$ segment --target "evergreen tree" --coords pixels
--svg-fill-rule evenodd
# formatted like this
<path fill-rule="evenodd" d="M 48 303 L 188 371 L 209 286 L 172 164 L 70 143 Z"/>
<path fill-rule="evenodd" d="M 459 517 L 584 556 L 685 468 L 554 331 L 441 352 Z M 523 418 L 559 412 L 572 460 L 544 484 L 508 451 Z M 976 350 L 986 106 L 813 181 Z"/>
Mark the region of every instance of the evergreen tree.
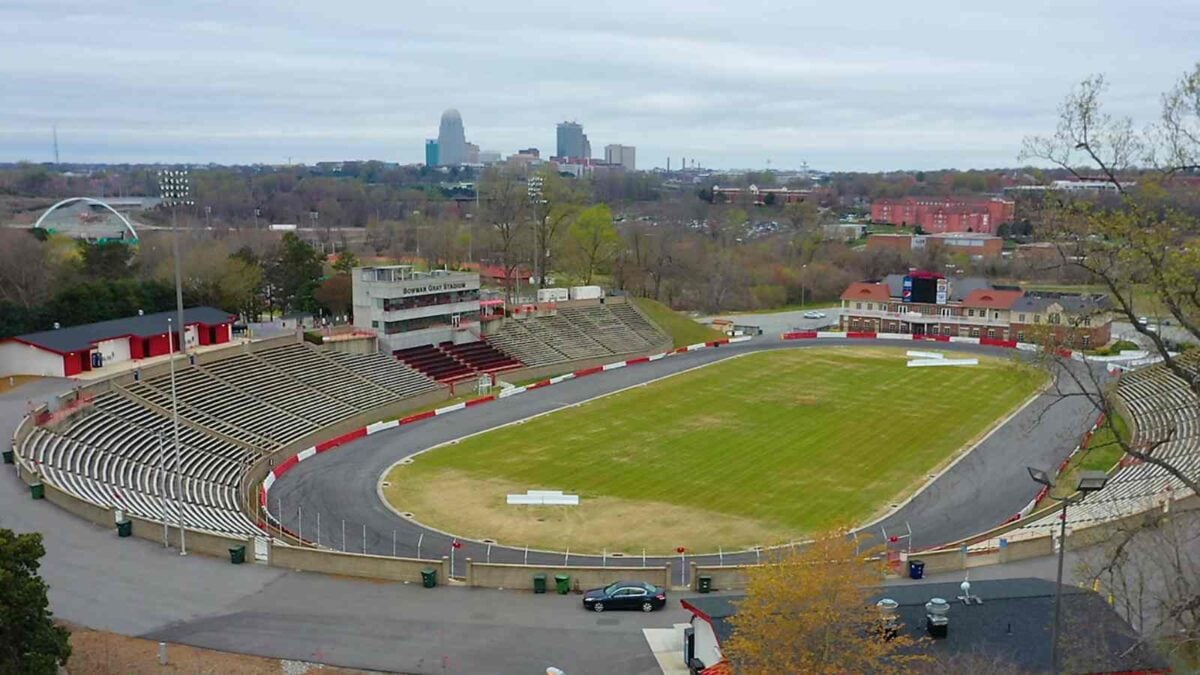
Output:
<path fill-rule="evenodd" d="M 17 534 L 10 530 L 0 528 L 0 672 L 54 675 L 59 665 L 65 665 L 71 651 L 68 641 L 69 634 L 66 629 L 54 625 L 48 606 L 47 587 L 38 574 L 39 560 L 45 552 L 39 533 Z"/>

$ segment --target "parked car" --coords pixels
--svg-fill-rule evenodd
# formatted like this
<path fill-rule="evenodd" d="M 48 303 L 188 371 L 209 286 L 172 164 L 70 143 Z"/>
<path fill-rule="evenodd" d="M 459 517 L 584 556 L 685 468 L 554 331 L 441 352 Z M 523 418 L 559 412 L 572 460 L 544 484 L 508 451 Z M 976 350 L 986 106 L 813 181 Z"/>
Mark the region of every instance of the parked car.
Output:
<path fill-rule="evenodd" d="M 653 585 L 637 581 L 619 581 L 606 587 L 589 590 L 584 593 L 583 605 L 586 610 L 600 612 L 608 610 L 635 609 L 647 612 L 663 608 L 666 603 L 666 590 Z"/>
<path fill-rule="evenodd" d="M 826 318 L 826 313 L 814 310 L 809 311 L 804 313 L 803 316 L 806 319 L 822 319 Z"/>

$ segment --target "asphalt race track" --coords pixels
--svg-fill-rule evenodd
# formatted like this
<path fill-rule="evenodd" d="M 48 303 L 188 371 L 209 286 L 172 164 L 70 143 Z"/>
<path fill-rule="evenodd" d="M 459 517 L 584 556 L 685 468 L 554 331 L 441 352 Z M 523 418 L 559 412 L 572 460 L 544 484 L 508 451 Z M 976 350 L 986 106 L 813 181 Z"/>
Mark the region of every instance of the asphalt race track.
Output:
<path fill-rule="evenodd" d="M 759 338 L 752 341 L 679 354 L 660 360 L 569 381 L 369 436 L 302 461 L 279 479 L 271 489 L 269 509 L 287 528 L 312 542 L 318 539 L 316 513 L 321 513 L 319 543 L 337 549 L 346 551 L 412 557 L 429 557 L 450 555 L 452 538 L 395 515 L 378 497 L 376 489 L 382 473 L 401 458 L 448 441 L 742 353 L 770 349 L 795 349 L 864 345 L 865 341 L 824 339 L 784 342 L 776 338 Z M 1065 377 L 993 433 L 907 503 L 880 522 L 864 527 L 866 533 L 912 531 L 915 549 L 953 541 L 997 526 L 1024 507 L 1036 494 L 1038 486 L 1028 478 L 1025 466 L 1055 468 L 1073 449 L 1096 416 L 1086 397 L 1062 397 L 1073 385 L 1073 378 Z M 622 560 L 555 552 L 527 551 L 462 539 L 456 563 L 467 556 L 479 561 L 535 564 L 616 565 Z M 936 349 L 1012 357 L 1014 350 L 953 343 L 936 343 Z M 647 565 L 673 564 L 676 584 L 683 582 L 684 559 L 651 557 Z M 755 552 L 723 553 L 724 564 L 756 561 Z M 687 555 L 686 562 L 717 564 L 715 555 Z M 879 342 L 870 345 L 908 347 L 914 343 Z M 1084 368 L 1083 364 L 1072 362 L 1069 367 Z"/>

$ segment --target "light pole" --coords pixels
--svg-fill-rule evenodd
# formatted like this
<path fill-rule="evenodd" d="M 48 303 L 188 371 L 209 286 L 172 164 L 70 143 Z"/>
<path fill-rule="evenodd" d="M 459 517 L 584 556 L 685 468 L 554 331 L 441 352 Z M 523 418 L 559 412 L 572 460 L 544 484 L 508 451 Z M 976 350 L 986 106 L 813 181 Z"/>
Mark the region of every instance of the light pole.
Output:
<path fill-rule="evenodd" d="M 535 174 L 528 179 L 527 186 L 528 196 L 533 209 L 534 237 L 535 269 L 533 270 L 534 278 L 540 288 L 543 284 L 545 275 L 542 269 L 545 261 L 543 251 L 548 252 L 542 239 L 542 230 L 539 226 L 538 219 L 538 207 L 542 203 L 543 187 L 543 177 Z"/>
<path fill-rule="evenodd" d="M 257 230 L 259 226 L 258 220 L 261 215 L 261 208 L 254 208 L 254 229 Z"/>
<path fill-rule="evenodd" d="M 206 205 L 204 208 L 206 219 L 206 230 L 211 230 L 211 215 L 212 207 Z"/>
<path fill-rule="evenodd" d="M 164 429 L 160 426 L 157 430 L 158 449 L 159 455 L 158 461 L 159 475 L 160 499 L 163 518 L 163 538 L 164 548 L 169 548 L 169 529 L 167 513 L 167 485 L 168 485 L 165 468 Z"/>
<path fill-rule="evenodd" d="M 1026 468 L 1032 480 L 1048 488 L 1047 496 L 1061 504 L 1059 546 L 1058 555 L 1054 613 L 1051 640 L 1052 651 L 1051 660 L 1053 673 L 1059 673 L 1059 641 L 1062 593 L 1061 591 L 1066 544 L 1067 507 L 1072 504 L 1078 504 L 1090 493 L 1102 490 L 1109 478 L 1104 471 L 1079 471 L 1075 491 L 1070 492 L 1065 496 L 1057 496 L 1051 493 L 1055 485 L 1054 479 L 1044 471 L 1031 467 Z"/>
<path fill-rule="evenodd" d="M 164 170 L 159 172 L 159 184 L 162 202 L 172 209 L 172 241 L 175 277 L 177 313 L 177 326 L 180 351 L 186 354 L 185 324 L 182 291 L 181 260 L 179 250 L 179 231 L 177 213 L 179 206 L 192 206 L 190 183 L 187 170 Z M 177 489 L 181 489 L 181 479 L 177 477 L 179 472 L 180 440 L 177 394 L 174 369 L 175 355 L 172 340 L 171 319 L 168 320 L 169 357 L 170 361 L 173 428 L 176 461 Z M 181 555 L 186 555 L 183 503 L 181 495 L 177 494 Z"/>
<path fill-rule="evenodd" d="M 186 543 L 184 525 L 184 503 L 182 497 L 182 482 L 180 462 L 178 403 L 175 372 L 175 358 L 172 325 L 172 320 L 168 317 L 168 333 L 170 379 L 171 389 L 172 411 L 175 447 L 175 489 L 177 509 L 177 521 L 180 538 L 180 556 L 186 555 Z"/>

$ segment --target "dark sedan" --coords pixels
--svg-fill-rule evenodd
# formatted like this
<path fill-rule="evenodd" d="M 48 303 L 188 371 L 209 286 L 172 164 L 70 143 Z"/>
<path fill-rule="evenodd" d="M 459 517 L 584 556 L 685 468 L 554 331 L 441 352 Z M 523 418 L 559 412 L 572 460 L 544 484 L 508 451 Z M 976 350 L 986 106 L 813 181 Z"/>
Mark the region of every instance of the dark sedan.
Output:
<path fill-rule="evenodd" d="M 585 609 L 598 612 L 622 609 L 649 612 L 664 607 L 666 603 L 666 590 L 647 583 L 635 581 L 619 581 L 606 587 L 587 591 L 583 598 L 583 605 Z"/>

